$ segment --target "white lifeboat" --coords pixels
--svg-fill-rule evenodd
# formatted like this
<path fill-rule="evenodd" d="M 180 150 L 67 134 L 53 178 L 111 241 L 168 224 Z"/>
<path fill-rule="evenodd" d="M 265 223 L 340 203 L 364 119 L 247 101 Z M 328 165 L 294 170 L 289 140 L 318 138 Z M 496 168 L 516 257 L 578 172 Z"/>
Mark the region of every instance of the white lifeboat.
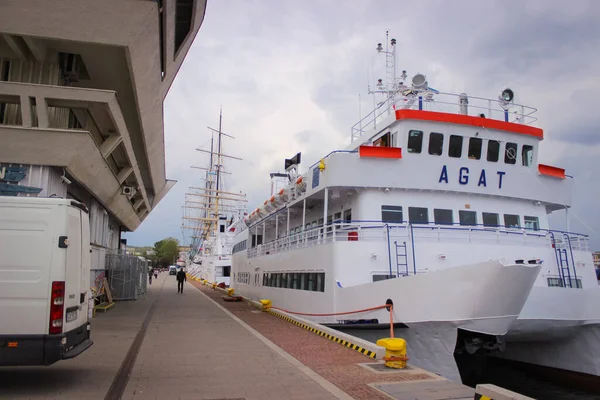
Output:
<path fill-rule="evenodd" d="M 281 189 L 276 197 L 273 198 L 273 201 L 276 206 L 279 207 L 285 204 L 288 200 L 288 197 L 290 197 L 286 194 L 285 189 Z"/>
<path fill-rule="evenodd" d="M 263 204 L 264 209 L 269 213 L 273 211 L 275 208 L 273 204 L 268 200 L 266 200 Z"/>
<path fill-rule="evenodd" d="M 298 192 L 305 192 L 306 190 L 306 182 L 303 176 L 299 176 L 301 177 L 298 177 L 295 183 L 296 186 L 298 190 Z"/>
<path fill-rule="evenodd" d="M 261 218 L 267 215 L 268 214 L 267 210 L 266 210 L 264 205 L 261 206 L 256 209 L 256 214 L 258 218 Z"/>

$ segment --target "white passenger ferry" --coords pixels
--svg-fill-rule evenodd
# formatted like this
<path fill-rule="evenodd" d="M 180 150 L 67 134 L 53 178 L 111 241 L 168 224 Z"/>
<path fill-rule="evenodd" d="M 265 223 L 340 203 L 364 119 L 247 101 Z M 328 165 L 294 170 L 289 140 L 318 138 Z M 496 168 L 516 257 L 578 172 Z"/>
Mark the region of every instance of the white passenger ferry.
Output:
<path fill-rule="evenodd" d="M 393 317 L 408 327 L 397 334 L 407 339 L 412 363 L 455 380 L 461 379 L 452 355 L 464 352 L 506 350 L 506 357 L 599 375 L 598 361 L 584 356 L 584 352 L 598 353 L 599 293 L 587 236 L 550 230 L 547 214 L 570 207 L 573 181 L 562 169 L 538 163 L 538 149 L 544 131 L 533 126 L 535 109 L 514 103 L 512 90 L 504 90 L 497 100 L 441 92 L 431 88 L 423 75 L 417 73 L 407 85 L 405 70 L 399 80 L 395 74 L 395 39 L 389 51 L 379 45 L 377 50 L 387 55 L 387 83 L 379 80 L 375 94 L 384 98 L 372 112 L 351 128 L 351 143 L 346 149 L 333 151 L 299 175 L 300 155 L 286 162 L 285 174 L 271 174 L 276 191 L 246 219 L 247 228 L 237 234 L 233 251 L 233 286 L 237 293 L 256 299 L 269 298 L 275 306 L 300 313 L 333 314 L 377 306 L 393 300 Z M 307 317 L 326 324 L 390 323 L 386 309 L 352 315 Z M 554 339 L 569 336 L 584 341 L 571 345 L 566 352 Z M 512 342 L 536 340 L 522 346 Z M 285 181 L 280 190 L 275 183 Z"/>

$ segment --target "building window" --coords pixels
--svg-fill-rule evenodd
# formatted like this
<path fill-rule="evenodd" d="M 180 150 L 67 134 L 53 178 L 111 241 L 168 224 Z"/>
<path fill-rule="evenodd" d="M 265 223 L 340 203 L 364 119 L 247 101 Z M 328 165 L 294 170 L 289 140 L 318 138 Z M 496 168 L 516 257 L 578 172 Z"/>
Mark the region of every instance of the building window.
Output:
<path fill-rule="evenodd" d="M 525 166 L 531 166 L 533 163 L 533 146 L 527 145 L 523 145 L 522 150 L 522 165 Z"/>
<path fill-rule="evenodd" d="M 409 131 L 408 142 L 408 152 L 411 153 L 421 153 L 422 149 L 423 136 L 423 132 L 421 131 L 411 130 Z"/>
<path fill-rule="evenodd" d="M 539 219 L 538 217 L 530 216 L 524 216 L 524 221 L 525 229 L 538 231 L 540 229 L 539 224 Z"/>
<path fill-rule="evenodd" d="M 462 136 L 455 135 L 451 135 L 450 138 L 448 155 L 451 157 L 456 158 L 460 158 L 462 154 L 462 150 L 463 138 Z"/>
<path fill-rule="evenodd" d="M 518 147 L 516 143 L 512 143 L 508 142 L 510 143 L 506 143 L 505 156 L 505 163 L 508 164 L 514 164 L 516 163 L 517 153 L 517 147 Z"/>
<path fill-rule="evenodd" d="M 434 220 L 436 224 L 445 225 L 452 225 L 453 223 L 453 211 L 448 209 L 434 209 Z"/>
<path fill-rule="evenodd" d="M 194 0 L 176 0 L 175 25 L 175 54 L 176 54 L 188 35 L 191 29 Z"/>
<path fill-rule="evenodd" d="M 499 159 L 500 141 L 490 140 L 488 142 L 487 157 L 487 161 L 492 162 L 498 162 Z"/>
<path fill-rule="evenodd" d="M 381 208 L 382 216 L 382 222 L 387 223 L 403 223 L 403 219 L 402 206 L 383 205 Z"/>
<path fill-rule="evenodd" d="M 499 215 L 496 213 L 491 213 L 483 212 L 482 215 L 483 221 L 483 225 L 487 227 L 498 227 L 499 225 Z"/>
<path fill-rule="evenodd" d="M 474 211 L 460 210 L 459 213 L 459 221 L 460 225 L 471 226 L 475 226 L 477 225 L 477 221 L 476 212 Z"/>
<path fill-rule="evenodd" d="M 161 79 L 164 78 L 165 72 L 165 56 L 166 50 L 165 52 L 164 29 L 164 15 L 163 0 L 158 0 L 158 7 L 159 13 L 158 11 L 159 25 L 159 45 L 161 73 Z"/>
<path fill-rule="evenodd" d="M 482 146 L 482 139 L 478 138 L 470 138 L 469 141 L 468 158 L 470 159 L 474 159 L 478 160 L 481 158 Z"/>
<path fill-rule="evenodd" d="M 506 214 L 504 216 L 505 227 L 508 228 L 520 228 L 520 221 L 519 223 L 520 218 L 518 215 L 514 215 Z"/>
<path fill-rule="evenodd" d="M 427 208 L 415 207 L 409 207 L 409 222 L 413 224 L 427 224 L 429 223 L 428 218 L 428 210 Z"/>
<path fill-rule="evenodd" d="M 443 134 L 439 133 L 432 132 L 430 135 L 429 142 L 429 146 L 428 151 L 430 155 L 435 155 L 440 156 L 442 155 L 443 145 Z"/>

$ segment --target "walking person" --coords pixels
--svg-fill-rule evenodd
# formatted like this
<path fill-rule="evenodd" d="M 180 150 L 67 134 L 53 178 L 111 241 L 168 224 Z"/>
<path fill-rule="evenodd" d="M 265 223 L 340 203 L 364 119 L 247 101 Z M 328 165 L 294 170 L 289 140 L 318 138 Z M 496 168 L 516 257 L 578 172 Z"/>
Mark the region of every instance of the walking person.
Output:
<path fill-rule="evenodd" d="M 154 271 L 152 267 L 150 267 L 149 270 L 149 275 L 148 273 L 149 279 L 149 283 L 151 286 L 152 282 L 152 278 Z"/>
<path fill-rule="evenodd" d="M 186 275 L 183 268 L 182 268 L 177 272 L 176 277 L 178 284 L 178 293 L 183 293 L 183 285 L 186 280 Z"/>

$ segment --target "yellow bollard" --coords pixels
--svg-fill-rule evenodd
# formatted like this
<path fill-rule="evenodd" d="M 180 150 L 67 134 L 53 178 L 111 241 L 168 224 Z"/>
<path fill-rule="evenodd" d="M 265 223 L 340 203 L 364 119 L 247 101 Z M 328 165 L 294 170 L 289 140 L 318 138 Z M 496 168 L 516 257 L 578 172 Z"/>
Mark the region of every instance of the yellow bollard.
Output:
<path fill-rule="evenodd" d="M 261 300 L 260 299 L 260 303 L 262 304 L 262 309 L 263 311 L 267 311 L 270 307 L 271 309 L 272 304 L 271 300 L 265 299 Z"/>
<path fill-rule="evenodd" d="M 406 341 L 401 338 L 385 338 L 377 341 L 376 344 L 386 349 L 386 353 L 384 359 L 386 367 L 391 368 L 401 369 L 406 367 L 408 358 L 406 355 Z"/>
<path fill-rule="evenodd" d="M 217 284 L 213 282 L 212 285 L 212 289 L 214 290 L 216 288 Z"/>
<path fill-rule="evenodd" d="M 232 296 L 234 293 L 234 289 L 232 288 L 228 288 L 226 289 L 228 296 Z"/>

